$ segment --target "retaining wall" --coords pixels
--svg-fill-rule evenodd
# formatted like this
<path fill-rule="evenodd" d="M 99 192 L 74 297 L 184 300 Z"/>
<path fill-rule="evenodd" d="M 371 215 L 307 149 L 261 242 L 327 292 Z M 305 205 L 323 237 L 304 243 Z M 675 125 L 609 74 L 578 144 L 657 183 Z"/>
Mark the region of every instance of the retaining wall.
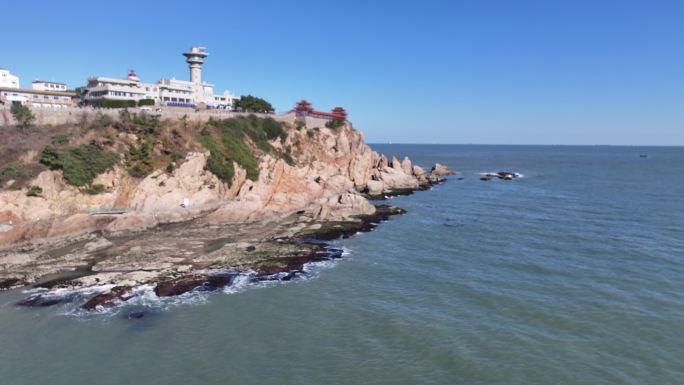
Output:
<path fill-rule="evenodd" d="M 102 115 L 108 115 L 114 119 L 118 118 L 121 109 L 104 109 L 88 107 L 73 107 L 56 109 L 31 107 L 31 110 L 36 118 L 34 122 L 35 126 L 70 124 L 80 124 L 96 119 Z M 179 119 L 186 116 L 189 121 L 207 121 L 211 118 L 218 119 L 225 119 L 234 117 L 252 115 L 249 113 L 233 112 L 224 110 L 204 110 L 196 111 L 191 108 L 167 108 L 169 107 L 158 110 L 142 110 L 139 108 L 129 108 L 128 110 L 133 113 L 146 113 L 156 115 L 160 115 L 162 119 Z M 6 127 L 15 124 L 9 107 L 0 107 L 0 127 Z M 291 123 L 294 122 L 294 114 L 277 115 L 271 114 L 258 114 L 252 114 L 261 117 L 271 117 L 277 120 Z"/>

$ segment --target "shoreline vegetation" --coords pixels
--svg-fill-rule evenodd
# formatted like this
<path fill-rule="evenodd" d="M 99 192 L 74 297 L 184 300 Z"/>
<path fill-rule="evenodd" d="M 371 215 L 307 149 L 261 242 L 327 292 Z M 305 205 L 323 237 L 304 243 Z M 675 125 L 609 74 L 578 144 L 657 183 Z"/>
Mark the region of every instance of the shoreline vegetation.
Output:
<path fill-rule="evenodd" d="M 2 149 L 5 167 L 0 172 L 0 225 L 7 226 L 0 233 L 0 291 L 27 286 L 45 289 L 16 303 L 23 306 L 50 306 L 69 301 L 80 301 L 84 310 L 106 309 L 134 298 L 138 286 L 153 285 L 157 297 L 173 296 L 196 290 L 212 291 L 232 284 L 237 275 L 249 272 L 253 280 L 290 280 L 304 273 L 304 264 L 340 258 L 343 252 L 329 245 L 328 241 L 373 229 L 391 216 L 406 213 L 402 208 L 368 202 L 394 195 L 406 195 L 444 181 L 452 172 L 440 164 L 427 171 L 405 160 L 390 159 L 371 150 L 360 135 L 347 121 L 330 128 L 314 120 L 303 124 L 292 116 L 280 116 L 278 120 L 253 116 L 200 123 L 181 119 L 169 120 L 122 110 L 119 120 L 103 119 L 72 126 L 15 129 Z M 93 288 L 95 293 L 87 298 L 54 295 L 58 289 L 78 289 Z"/>

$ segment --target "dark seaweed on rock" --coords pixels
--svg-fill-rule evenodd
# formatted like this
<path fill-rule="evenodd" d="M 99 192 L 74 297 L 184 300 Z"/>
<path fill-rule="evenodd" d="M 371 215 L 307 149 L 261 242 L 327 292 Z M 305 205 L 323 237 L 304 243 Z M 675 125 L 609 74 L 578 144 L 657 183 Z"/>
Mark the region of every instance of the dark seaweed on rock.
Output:
<path fill-rule="evenodd" d="M 407 212 L 403 209 L 395 206 L 387 205 L 375 205 L 376 209 L 375 213 L 368 215 L 357 216 L 356 220 L 346 221 L 329 222 L 323 223 L 319 229 L 311 230 L 307 230 L 295 236 L 294 240 L 303 241 L 310 241 L 320 240 L 324 241 L 342 238 L 348 238 L 358 232 L 366 232 L 370 231 L 380 223 L 388 219 L 393 215 L 401 215 Z"/>
<path fill-rule="evenodd" d="M 218 289 L 231 284 L 234 278 L 235 274 L 215 274 L 217 275 L 195 276 L 186 276 L 159 282 L 154 290 L 156 295 L 160 297 L 175 296 L 197 289 L 205 290 L 209 291 Z"/>
<path fill-rule="evenodd" d="M 95 309 L 99 306 L 104 308 L 111 307 L 115 305 L 117 301 L 125 301 L 133 297 L 131 293 L 132 287 L 128 286 L 117 286 L 108 291 L 109 292 L 99 294 L 93 297 L 81 307 L 86 310 L 91 310 Z"/>
<path fill-rule="evenodd" d="M 5 290 L 10 289 L 16 286 L 21 284 L 21 280 L 17 278 L 7 278 L 9 279 L 0 280 L 0 290 Z"/>

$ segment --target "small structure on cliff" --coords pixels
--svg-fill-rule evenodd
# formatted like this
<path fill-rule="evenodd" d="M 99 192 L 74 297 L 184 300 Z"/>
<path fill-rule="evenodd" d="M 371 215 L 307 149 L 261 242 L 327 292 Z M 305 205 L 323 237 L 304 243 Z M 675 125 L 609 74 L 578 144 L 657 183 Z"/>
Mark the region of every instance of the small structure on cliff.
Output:
<path fill-rule="evenodd" d="M 314 110 L 311 103 L 306 100 L 300 100 L 296 105 L 294 109 L 290 111 L 295 113 L 296 117 L 299 119 L 305 119 L 307 116 L 310 117 L 328 120 L 346 121 L 347 117 L 347 113 L 345 109 L 341 107 L 335 107 L 330 113 L 326 112 L 318 111 Z"/>

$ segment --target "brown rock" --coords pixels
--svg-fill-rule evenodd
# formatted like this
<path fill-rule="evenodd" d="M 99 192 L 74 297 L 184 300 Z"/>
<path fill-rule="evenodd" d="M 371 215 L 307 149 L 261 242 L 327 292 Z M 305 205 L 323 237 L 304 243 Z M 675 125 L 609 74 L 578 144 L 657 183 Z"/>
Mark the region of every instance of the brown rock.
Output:
<path fill-rule="evenodd" d="M 382 154 L 379 161 L 378 168 L 381 169 L 389 167 L 389 163 L 387 157 L 383 154 Z"/>
<path fill-rule="evenodd" d="M 82 306 L 83 309 L 90 310 L 95 310 L 98 306 L 106 308 L 114 306 L 117 301 L 126 301 L 132 297 L 131 292 L 132 287 L 128 286 L 116 286 L 109 291 L 104 293 L 99 294 L 93 297 Z"/>
<path fill-rule="evenodd" d="M 233 279 L 233 275 L 212 275 L 208 276 L 187 276 L 160 282 L 157 285 L 154 290 L 156 295 L 160 297 L 175 296 L 191 291 L 197 288 L 201 288 L 205 290 L 214 290 L 231 284 Z"/>
<path fill-rule="evenodd" d="M 412 164 L 409 158 L 407 157 L 405 157 L 401 163 L 402 170 L 403 170 L 405 174 L 410 175 L 412 175 Z"/>
<path fill-rule="evenodd" d="M 434 175 L 443 176 L 454 175 L 454 172 L 447 167 L 438 163 L 432 167 L 431 173 L 436 174 Z"/>
<path fill-rule="evenodd" d="M 390 167 L 391 167 L 396 170 L 402 170 L 402 165 L 396 157 L 397 156 L 393 156 L 391 162 Z"/>

